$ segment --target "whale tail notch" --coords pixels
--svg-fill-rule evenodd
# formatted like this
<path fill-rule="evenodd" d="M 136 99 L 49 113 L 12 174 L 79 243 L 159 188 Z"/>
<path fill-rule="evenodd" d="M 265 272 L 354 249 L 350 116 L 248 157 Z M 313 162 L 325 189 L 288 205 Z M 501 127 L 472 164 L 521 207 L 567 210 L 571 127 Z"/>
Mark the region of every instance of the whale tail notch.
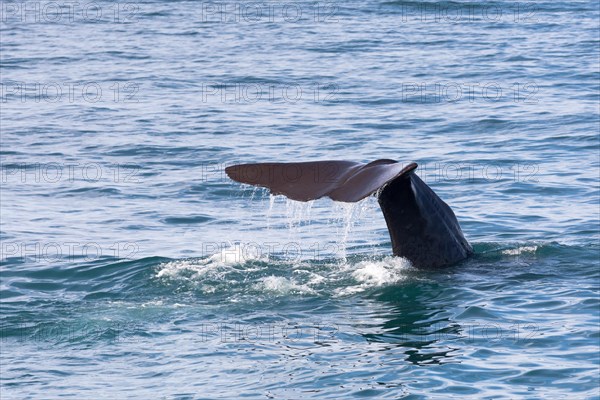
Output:
<path fill-rule="evenodd" d="M 393 160 L 383 159 L 364 164 L 348 161 L 328 161 L 285 163 L 266 163 L 244 164 L 227 167 L 225 171 L 230 178 L 238 182 L 268 188 L 272 194 L 285 196 L 293 200 L 308 201 L 324 197 L 328 197 L 335 201 L 348 202 L 357 202 L 371 195 L 376 195 L 388 227 L 394 255 L 406 258 L 416 267 L 425 268 L 436 268 L 452 264 L 465 258 L 472 253 L 472 248 L 465 239 L 459 224 L 452 210 L 414 172 L 418 166 L 415 162 L 404 165 Z"/>

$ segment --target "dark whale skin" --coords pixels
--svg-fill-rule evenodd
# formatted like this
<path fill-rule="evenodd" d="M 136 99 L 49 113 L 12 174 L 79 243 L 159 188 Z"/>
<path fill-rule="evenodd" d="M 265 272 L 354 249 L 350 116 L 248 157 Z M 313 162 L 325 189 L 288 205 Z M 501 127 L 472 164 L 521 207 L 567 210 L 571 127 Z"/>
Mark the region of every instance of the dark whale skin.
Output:
<path fill-rule="evenodd" d="M 393 254 L 410 260 L 413 265 L 420 268 L 438 268 L 453 264 L 466 258 L 473 253 L 472 248 L 465 238 L 455 215 L 451 208 L 444 202 L 412 171 L 389 182 L 379 194 L 378 200 L 387 224 L 392 243 Z"/>

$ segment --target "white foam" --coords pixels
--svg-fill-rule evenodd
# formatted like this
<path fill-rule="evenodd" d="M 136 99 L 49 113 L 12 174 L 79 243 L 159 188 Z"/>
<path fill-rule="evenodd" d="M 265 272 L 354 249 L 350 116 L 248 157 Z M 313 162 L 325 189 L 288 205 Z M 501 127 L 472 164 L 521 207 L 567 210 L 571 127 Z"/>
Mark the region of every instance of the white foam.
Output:
<path fill-rule="evenodd" d="M 266 260 L 266 257 L 262 255 L 262 252 L 260 248 L 256 248 L 256 245 L 252 244 L 237 243 L 221 250 L 209 257 L 209 261 L 215 263 L 223 265 L 233 265 L 242 264 L 248 261 Z"/>
<path fill-rule="evenodd" d="M 156 274 L 156 278 L 167 277 L 172 278 L 185 275 L 185 273 L 192 273 L 197 278 L 209 274 L 214 274 L 216 271 L 225 269 L 222 267 L 229 267 L 243 264 L 249 261 L 254 261 L 259 260 L 266 261 L 267 257 L 262 255 L 260 250 L 251 245 L 246 245 L 238 243 L 222 249 L 207 258 L 171 261 L 162 265 L 160 270 Z"/>
<path fill-rule="evenodd" d="M 388 257 L 382 260 L 369 260 L 360 262 L 355 265 L 346 266 L 355 270 L 350 274 L 358 283 L 357 285 L 341 288 L 336 291 L 336 295 L 343 296 L 364 291 L 370 288 L 383 286 L 396 283 L 405 280 L 407 276 L 406 272 L 412 267 L 409 261 L 400 257 Z"/>
<path fill-rule="evenodd" d="M 373 286 L 379 286 L 399 281 L 404 277 L 403 272 L 410 267 L 410 263 L 405 259 L 399 257 L 395 257 L 379 261 L 364 261 L 357 264 L 357 269 L 352 275 L 357 281 L 369 284 Z"/>
<path fill-rule="evenodd" d="M 377 260 L 373 259 L 350 263 L 344 260 L 332 263 L 316 265 L 310 262 L 291 263 L 284 261 L 270 260 L 258 252 L 251 252 L 239 243 L 223 249 L 208 257 L 172 261 L 161 265 L 155 276 L 159 278 L 169 278 L 184 282 L 190 282 L 205 293 L 212 293 L 218 290 L 247 291 L 250 287 L 259 292 L 272 293 L 279 295 L 294 294 L 314 294 L 324 293 L 328 295 L 341 296 L 362 292 L 371 288 L 394 284 L 406 279 L 411 268 L 410 262 L 400 257 L 388 257 Z M 290 274 L 263 276 L 264 271 L 281 263 L 280 267 L 289 268 Z M 246 262 L 260 260 L 266 262 L 255 264 Z M 244 273 L 243 285 L 239 274 Z"/>
<path fill-rule="evenodd" d="M 207 274 L 216 267 L 216 266 L 208 264 L 208 259 L 202 260 L 179 260 L 166 263 L 160 266 L 160 270 L 155 275 L 156 278 L 181 278 L 187 280 L 200 277 Z M 188 276 L 192 273 L 193 277 Z"/>
<path fill-rule="evenodd" d="M 155 301 L 150 301 L 146 302 L 141 305 L 142 308 L 151 307 L 158 307 L 163 306 L 163 301 L 161 300 L 153 300 Z"/>
<path fill-rule="evenodd" d="M 263 289 L 269 292 L 274 292 L 279 294 L 300 293 L 309 294 L 313 294 L 316 292 L 306 285 L 296 283 L 289 279 L 284 277 L 272 276 L 262 278 L 261 283 L 262 289 Z"/>
<path fill-rule="evenodd" d="M 504 250 L 503 249 L 502 254 L 509 255 L 520 255 L 523 253 L 534 253 L 538 250 L 538 246 L 534 245 L 535 246 L 525 246 L 519 247 L 515 249 L 510 249 Z"/>
<path fill-rule="evenodd" d="M 309 277 L 309 279 L 307 283 L 310 285 L 317 285 L 324 282 L 327 278 L 317 273 L 307 270 L 302 269 L 300 270 L 295 270 L 294 273 L 297 274 L 303 274 Z"/>

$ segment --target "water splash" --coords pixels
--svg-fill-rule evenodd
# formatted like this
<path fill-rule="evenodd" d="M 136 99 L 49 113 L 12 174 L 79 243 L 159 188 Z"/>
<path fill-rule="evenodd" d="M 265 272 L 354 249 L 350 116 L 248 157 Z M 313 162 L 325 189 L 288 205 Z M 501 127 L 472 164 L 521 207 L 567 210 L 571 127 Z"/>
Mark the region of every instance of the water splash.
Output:
<path fill-rule="evenodd" d="M 263 191 L 263 189 L 257 186 L 252 186 L 252 191 L 250 197 L 250 201 L 252 201 L 254 200 L 256 195 L 258 191 Z"/>
<path fill-rule="evenodd" d="M 346 262 L 347 256 L 347 250 L 349 237 L 353 228 L 369 210 L 371 211 L 373 204 L 372 198 L 367 198 L 355 203 L 335 202 L 336 214 L 341 215 L 336 222 L 342 224 L 341 243 L 340 241 L 341 255 L 342 259 Z"/>
<path fill-rule="evenodd" d="M 271 224 L 271 218 L 275 203 L 276 199 L 276 196 L 271 193 L 269 193 L 269 207 L 267 211 L 267 230 L 270 230 Z"/>
<path fill-rule="evenodd" d="M 311 209 L 314 201 L 303 202 L 292 200 L 286 197 L 286 217 L 287 221 L 288 229 L 293 230 L 303 225 L 310 225 L 311 217 Z"/>
<path fill-rule="evenodd" d="M 353 228 L 360 223 L 364 216 L 373 213 L 375 202 L 371 197 L 356 203 L 332 202 L 328 199 L 314 200 L 303 202 L 292 200 L 284 196 L 269 194 L 268 206 L 265 206 L 266 222 L 266 229 L 270 237 L 277 236 L 276 243 L 282 234 L 288 243 L 300 248 L 304 254 L 314 258 L 318 258 L 326 255 L 343 261 L 347 259 L 349 245 Z M 320 226 L 318 232 L 313 232 L 312 228 L 316 225 Z M 320 242 L 314 241 L 314 237 L 320 237 Z M 254 196 L 257 191 L 253 191 Z"/>

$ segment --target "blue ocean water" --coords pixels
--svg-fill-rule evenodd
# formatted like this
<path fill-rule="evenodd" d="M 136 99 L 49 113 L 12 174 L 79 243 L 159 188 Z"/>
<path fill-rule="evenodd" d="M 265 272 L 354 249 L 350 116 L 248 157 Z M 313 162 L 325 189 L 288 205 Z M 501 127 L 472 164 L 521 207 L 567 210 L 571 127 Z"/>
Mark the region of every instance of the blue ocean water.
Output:
<path fill-rule="evenodd" d="M 0 24 L 1 136 L 0 398 L 5 399 L 87 398 L 91 399 L 310 398 L 375 398 L 600 399 L 599 138 L 600 119 L 599 10 L 598 1 L 475 2 L 471 1 L 211 2 L 157 0 L 138 2 L 1 2 Z M 476 253 L 471 259 L 441 271 L 419 271 L 401 258 L 392 258 L 387 228 L 374 198 L 355 204 L 334 203 L 326 199 L 300 204 L 228 180 L 223 168 L 241 162 L 341 159 L 366 162 L 381 158 L 419 162 L 418 174 L 452 207 Z"/>

